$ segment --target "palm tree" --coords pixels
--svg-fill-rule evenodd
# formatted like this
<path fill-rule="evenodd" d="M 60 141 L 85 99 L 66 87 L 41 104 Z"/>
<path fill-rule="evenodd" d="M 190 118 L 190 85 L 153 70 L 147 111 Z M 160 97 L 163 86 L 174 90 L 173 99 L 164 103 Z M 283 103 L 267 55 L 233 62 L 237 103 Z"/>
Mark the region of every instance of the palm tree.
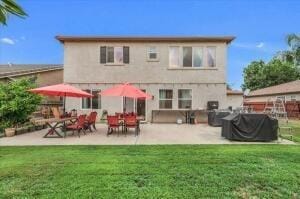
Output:
<path fill-rule="evenodd" d="M 286 39 L 287 43 L 289 46 L 291 50 L 290 51 L 293 58 L 293 61 L 295 65 L 300 65 L 300 35 L 294 34 L 290 34 L 288 35 L 287 35 Z"/>
<path fill-rule="evenodd" d="M 14 1 L 16 0 L 0 0 L 0 24 L 6 25 L 8 14 L 12 14 L 17 16 L 23 18 L 27 16 L 26 12 Z"/>
<path fill-rule="evenodd" d="M 294 64 L 295 66 L 299 66 L 300 64 L 300 35 L 294 34 L 290 34 L 286 36 L 286 43 L 288 44 L 289 48 L 288 50 L 279 51 L 275 57 L 273 58 L 278 59 L 279 59 L 286 62 Z"/>

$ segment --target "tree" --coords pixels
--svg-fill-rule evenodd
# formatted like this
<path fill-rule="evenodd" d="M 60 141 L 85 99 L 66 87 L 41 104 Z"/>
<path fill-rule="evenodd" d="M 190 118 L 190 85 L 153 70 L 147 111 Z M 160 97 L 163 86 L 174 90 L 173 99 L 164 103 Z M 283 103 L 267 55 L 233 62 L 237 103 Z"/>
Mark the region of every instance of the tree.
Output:
<path fill-rule="evenodd" d="M 34 112 L 41 101 L 41 96 L 28 92 L 28 90 L 35 87 L 34 81 L 31 79 L 22 79 L 14 81 L 7 83 L 1 83 L 0 86 L 0 127 L 4 128 L 9 127 L 16 126 L 23 123 L 27 121 L 30 114 Z"/>
<path fill-rule="evenodd" d="M 15 15 L 19 17 L 23 18 L 27 16 L 26 12 L 14 1 L 16 0 L 0 0 L 0 24 L 6 25 L 7 23 L 7 18 L 9 14 Z"/>
<path fill-rule="evenodd" d="M 300 64 L 300 35 L 292 34 L 288 34 L 286 38 L 286 41 L 289 47 L 289 50 L 282 51 L 278 52 L 276 57 L 282 60 L 283 61 L 289 62 L 294 64 L 295 65 L 299 66 Z"/>
<path fill-rule="evenodd" d="M 247 89 L 254 90 L 275 85 L 284 83 L 296 80 L 300 78 L 300 72 L 299 68 L 288 62 L 284 62 L 278 59 L 274 59 L 267 63 L 263 61 L 254 61 L 249 64 L 244 70 L 243 73 L 244 79 L 244 83 L 242 86 L 243 90 Z"/>

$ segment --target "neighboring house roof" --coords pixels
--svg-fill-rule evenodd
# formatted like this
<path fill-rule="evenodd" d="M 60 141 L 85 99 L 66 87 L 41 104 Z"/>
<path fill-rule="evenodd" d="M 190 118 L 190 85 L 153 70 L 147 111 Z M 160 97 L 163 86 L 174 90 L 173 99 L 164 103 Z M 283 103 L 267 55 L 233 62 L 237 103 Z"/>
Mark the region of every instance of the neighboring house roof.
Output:
<path fill-rule="evenodd" d="M 272 95 L 281 94 L 298 93 L 300 93 L 300 80 L 295 80 L 297 81 L 294 81 L 277 85 L 260 89 L 253 91 L 251 91 L 247 97 L 262 96 Z"/>
<path fill-rule="evenodd" d="M 59 35 L 55 37 L 57 38 L 56 39 L 63 43 L 64 42 L 92 42 L 96 41 L 109 42 L 159 42 L 226 42 L 227 44 L 234 40 L 236 38 L 233 36 L 65 36 Z"/>
<path fill-rule="evenodd" d="M 243 95 L 243 92 L 242 91 L 234 90 L 227 90 L 227 95 Z"/>
<path fill-rule="evenodd" d="M 0 79 L 7 78 L 11 78 L 20 76 L 29 75 L 50 71 L 57 70 L 63 70 L 63 65 L 59 64 L 0 64 Z"/>

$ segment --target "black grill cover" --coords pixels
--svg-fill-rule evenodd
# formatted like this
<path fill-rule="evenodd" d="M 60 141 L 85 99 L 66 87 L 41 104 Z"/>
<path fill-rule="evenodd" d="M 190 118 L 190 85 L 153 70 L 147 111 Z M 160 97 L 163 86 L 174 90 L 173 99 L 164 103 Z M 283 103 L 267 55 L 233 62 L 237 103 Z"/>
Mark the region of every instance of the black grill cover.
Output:
<path fill-rule="evenodd" d="M 271 118 L 267 114 L 247 113 L 240 113 L 236 114 L 232 114 L 222 119 L 223 121 L 222 132 L 222 136 L 230 140 L 247 141 L 268 141 L 277 140 L 278 120 Z"/>
<path fill-rule="evenodd" d="M 211 126 L 218 127 L 222 126 L 222 118 L 226 117 L 226 116 L 230 115 L 230 112 L 228 111 L 219 111 L 215 110 L 217 111 L 212 111 L 208 113 L 208 124 Z"/>

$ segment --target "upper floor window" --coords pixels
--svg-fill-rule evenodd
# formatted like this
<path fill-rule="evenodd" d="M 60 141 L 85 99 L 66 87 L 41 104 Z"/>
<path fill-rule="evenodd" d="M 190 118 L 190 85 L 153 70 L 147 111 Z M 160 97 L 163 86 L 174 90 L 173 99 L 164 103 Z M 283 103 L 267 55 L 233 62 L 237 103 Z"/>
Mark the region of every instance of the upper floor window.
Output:
<path fill-rule="evenodd" d="M 190 109 L 192 106 L 192 90 L 190 89 L 179 89 L 178 92 L 178 108 L 181 109 Z"/>
<path fill-rule="evenodd" d="M 82 109 L 101 109 L 101 96 L 99 94 L 100 90 L 83 90 L 93 95 L 93 97 L 91 98 L 82 98 Z"/>
<path fill-rule="evenodd" d="M 201 47 L 181 47 L 183 48 L 177 47 L 170 47 L 169 50 L 169 63 L 170 67 L 181 67 L 179 66 L 186 67 L 201 67 L 203 64 L 203 48 Z"/>
<path fill-rule="evenodd" d="M 208 47 L 207 48 L 207 61 L 208 67 L 215 67 L 216 65 L 216 47 L 212 46 Z"/>
<path fill-rule="evenodd" d="M 173 92 L 173 90 L 169 89 L 160 89 L 159 92 L 159 108 L 162 109 L 172 109 Z"/>
<path fill-rule="evenodd" d="M 150 61 L 158 61 L 159 57 L 158 51 L 156 47 L 148 47 L 147 52 L 147 60 Z"/>
<path fill-rule="evenodd" d="M 100 48 L 100 63 L 104 64 L 108 63 L 109 64 L 128 64 L 129 62 L 129 47 L 125 46 L 121 47 L 102 46 Z"/>

